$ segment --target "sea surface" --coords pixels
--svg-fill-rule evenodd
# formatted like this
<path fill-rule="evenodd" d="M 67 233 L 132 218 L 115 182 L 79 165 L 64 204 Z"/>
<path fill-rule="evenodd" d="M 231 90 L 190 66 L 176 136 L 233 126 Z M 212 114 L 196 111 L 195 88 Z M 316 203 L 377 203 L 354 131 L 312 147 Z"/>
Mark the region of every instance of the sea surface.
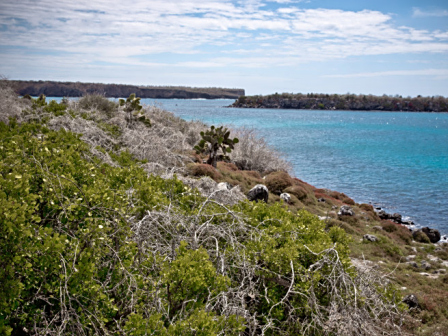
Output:
<path fill-rule="evenodd" d="M 209 124 L 223 124 L 237 127 L 242 126 L 254 128 L 271 145 L 284 154 L 292 164 L 295 176 L 319 188 L 326 188 L 343 192 L 359 203 L 370 203 L 392 213 L 396 211 L 421 226 L 427 226 L 438 229 L 444 234 L 448 234 L 448 113 L 428 113 L 295 110 L 227 108 L 234 100 L 194 100 L 142 99 L 142 103 L 159 106 L 186 120 L 200 120 Z"/>

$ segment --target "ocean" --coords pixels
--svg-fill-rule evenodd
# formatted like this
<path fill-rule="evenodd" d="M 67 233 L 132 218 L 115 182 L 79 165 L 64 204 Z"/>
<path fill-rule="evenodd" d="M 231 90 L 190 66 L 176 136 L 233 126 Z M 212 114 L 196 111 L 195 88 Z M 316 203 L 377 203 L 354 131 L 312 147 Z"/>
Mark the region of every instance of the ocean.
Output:
<path fill-rule="evenodd" d="M 208 124 L 221 124 L 237 127 L 244 126 L 256 129 L 259 135 L 265 138 L 269 144 L 284 154 L 293 167 L 293 175 L 317 187 L 330 189 L 345 193 L 359 203 L 370 203 L 391 213 L 396 212 L 401 213 L 405 218 L 413 221 L 419 226 L 427 226 L 438 229 L 442 234 L 448 234 L 448 113 L 428 113 L 304 110 L 254 109 L 226 108 L 234 100 L 192 100 L 142 99 L 142 103 L 159 106 L 186 120 L 200 120 Z"/>

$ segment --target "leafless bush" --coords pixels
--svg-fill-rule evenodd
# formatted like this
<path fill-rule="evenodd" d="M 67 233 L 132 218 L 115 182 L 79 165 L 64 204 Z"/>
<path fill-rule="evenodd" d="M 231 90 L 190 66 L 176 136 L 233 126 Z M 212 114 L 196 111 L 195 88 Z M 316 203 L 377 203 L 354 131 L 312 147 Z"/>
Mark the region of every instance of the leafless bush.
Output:
<path fill-rule="evenodd" d="M 290 259 L 291 271 L 287 274 L 279 274 L 266 268 L 263 264 L 250 263 L 245 256 L 245 241 L 261 239 L 263 233 L 256 228 L 246 223 L 244 216 L 215 201 L 211 195 L 207 200 L 197 205 L 198 215 L 188 216 L 176 212 L 175 206 L 170 205 L 156 211 L 147 212 L 141 219 L 131 218 L 135 239 L 141 252 L 146 255 L 162 255 L 171 260 L 175 260 L 176 250 L 183 240 L 193 249 L 201 247 L 206 249 L 218 272 L 233 279 L 232 286 L 207 302 L 207 309 L 222 314 L 234 314 L 245 319 L 246 330 L 243 335 L 265 334 L 269 332 L 281 335 L 290 335 L 286 330 L 293 330 L 304 335 L 402 335 L 400 327 L 403 317 L 395 301 L 386 294 L 387 279 L 370 268 L 348 269 L 339 258 L 337 250 L 333 247 L 319 253 L 309 252 L 317 257 L 317 261 L 306 269 L 294 269 L 294 262 Z M 251 309 L 251 305 L 264 300 L 270 302 L 266 289 L 274 281 L 286 290 L 283 299 L 261 316 Z M 284 324 L 290 324 L 293 329 L 284 326 L 280 327 L 273 309 L 279 305 L 288 317 Z M 300 290 L 301 286 L 295 286 L 300 282 L 307 282 L 311 284 L 308 288 Z M 297 299 L 305 299 L 307 304 L 297 306 Z M 212 213 L 205 211 L 210 206 L 219 207 Z M 266 275 L 260 277 L 260 272 Z M 325 297 L 322 303 L 323 292 Z M 167 312 L 157 311 L 163 314 Z"/>
<path fill-rule="evenodd" d="M 85 110 L 96 110 L 105 113 L 108 117 L 112 117 L 117 108 L 117 104 L 105 97 L 101 95 L 97 94 L 93 94 L 91 95 L 87 95 L 83 97 L 78 100 L 78 108 Z"/>
<path fill-rule="evenodd" d="M 292 170 L 290 164 L 282 157 L 280 153 L 268 145 L 264 139 L 256 135 L 255 129 L 244 128 L 234 129 L 231 136 L 236 136 L 239 140 L 239 142 L 235 147 L 231 154 L 232 161 L 237 165 L 239 169 L 248 170 L 254 170 L 263 173 L 267 173 L 281 170 L 288 171 Z"/>
<path fill-rule="evenodd" d="M 0 77 L 0 102 L 1 100 L 0 109 L 0 121 L 7 123 L 9 120 L 9 118 L 16 118 L 20 123 L 24 118 L 22 111 L 30 106 L 29 101 L 21 99 L 17 95 L 6 79 Z"/>
<path fill-rule="evenodd" d="M 307 268 L 311 279 L 314 272 L 326 269 L 326 276 L 317 282 L 314 280 L 308 293 L 300 293 L 307 297 L 312 313 L 308 323 L 302 324 L 302 333 L 307 334 L 313 334 L 313 329 L 317 328 L 323 330 L 325 335 L 404 335 L 400 328 L 405 316 L 399 309 L 397 297 L 389 297 L 397 294 L 390 292 L 388 277 L 379 273 L 373 268 L 366 265 L 357 265 L 356 269 L 352 266 L 352 272 L 347 272 L 335 248 L 330 248 L 318 254 L 310 252 L 320 257 L 319 261 Z M 326 291 L 329 304 L 320 304 L 316 294 L 322 290 Z"/>

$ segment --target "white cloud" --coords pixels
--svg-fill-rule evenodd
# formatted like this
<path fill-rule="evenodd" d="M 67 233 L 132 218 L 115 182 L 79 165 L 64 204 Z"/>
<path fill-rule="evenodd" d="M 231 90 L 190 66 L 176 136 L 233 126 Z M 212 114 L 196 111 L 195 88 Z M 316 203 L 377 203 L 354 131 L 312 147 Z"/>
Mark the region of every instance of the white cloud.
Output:
<path fill-rule="evenodd" d="M 448 76 L 448 69 L 423 69 L 421 70 L 407 70 L 385 71 L 377 72 L 357 73 L 351 74 L 329 75 L 322 76 L 322 77 L 329 78 L 349 78 L 372 77 L 396 76 L 437 76 L 444 77 Z"/>
<path fill-rule="evenodd" d="M 439 9 L 440 10 L 428 10 L 426 11 L 419 8 L 413 8 L 413 17 L 443 17 L 448 16 L 448 11 Z"/>
<path fill-rule="evenodd" d="M 275 0 L 281 7 L 277 10 L 272 10 L 261 0 L 240 1 L 222 0 L 135 0 L 130 4 L 117 0 L 20 0 L 3 0 L 0 4 L 0 24 L 8 28 L 0 32 L 0 45 L 3 50 L 8 48 L 15 51 L 0 52 L 1 61 L 12 66 L 14 62 L 45 62 L 44 58 L 57 60 L 57 64 L 94 64 L 100 62 L 127 65 L 144 65 L 165 64 L 165 60 L 156 55 L 167 53 L 181 55 L 173 63 L 181 67 L 220 67 L 224 66 L 257 67 L 288 66 L 313 61 L 337 59 L 353 56 L 416 53 L 437 53 L 448 52 L 448 32 L 423 30 L 410 27 L 398 27 L 394 25 L 391 15 L 369 10 L 349 11 L 330 9 L 302 9 L 292 4 L 301 1 Z M 193 54 L 199 58 L 182 59 Z M 226 51 L 220 52 L 218 48 L 224 46 Z"/>

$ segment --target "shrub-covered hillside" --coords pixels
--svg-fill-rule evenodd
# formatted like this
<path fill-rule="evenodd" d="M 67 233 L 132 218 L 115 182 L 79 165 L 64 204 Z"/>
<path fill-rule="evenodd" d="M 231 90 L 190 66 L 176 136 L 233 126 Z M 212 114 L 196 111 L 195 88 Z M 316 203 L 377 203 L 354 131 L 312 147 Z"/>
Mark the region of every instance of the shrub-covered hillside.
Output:
<path fill-rule="evenodd" d="M 232 107 L 253 108 L 270 108 L 291 109 L 326 110 L 342 110 L 385 111 L 404 111 L 415 112 L 419 111 L 430 112 L 448 112 L 448 99 L 441 96 L 424 97 L 420 96 L 411 98 L 411 97 L 394 96 L 382 95 L 384 96 L 345 94 L 341 95 L 335 94 L 321 94 L 313 93 L 303 94 L 299 93 L 295 94 L 284 93 L 280 94 L 274 94 L 262 96 L 258 95 L 254 96 L 240 96 L 232 105 Z"/>
<path fill-rule="evenodd" d="M 405 305 L 400 303 L 401 297 L 387 279 L 371 271 L 365 272 L 352 266 L 349 257 L 349 237 L 340 225 L 329 225 L 303 207 L 317 211 L 317 202 L 310 193 L 311 187 L 296 179 L 290 180 L 279 173 L 269 174 L 265 181 L 272 189 L 287 188 L 294 197 L 295 208 L 277 201 L 274 194 L 268 203 L 243 201 L 224 202 L 218 195 L 220 191 L 205 193 L 207 178 L 196 181 L 187 173 L 205 164 L 192 162 L 200 159 L 191 150 L 205 126 L 199 123 L 185 122 L 157 108 L 131 109 L 129 104 L 117 104 L 98 96 L 87 96 L 76 102 L 46 102 L 44 96 L 37 99 L 17 98 L 6 85 L 0 88 L 0 262 L 0 333 L 7 335 L 339 335 L 365 335 L 402 334 Z M 216 178 L 238 183 L 243 191 L 261 179 L 261 175 L 287 167 L 286 163 L 262 143 L 254 145 L 252 132 L 243 130 L 230 162 L 219 162 Z M 265 162 L 257 159 L 270 157 L 274 160 Z"/>

